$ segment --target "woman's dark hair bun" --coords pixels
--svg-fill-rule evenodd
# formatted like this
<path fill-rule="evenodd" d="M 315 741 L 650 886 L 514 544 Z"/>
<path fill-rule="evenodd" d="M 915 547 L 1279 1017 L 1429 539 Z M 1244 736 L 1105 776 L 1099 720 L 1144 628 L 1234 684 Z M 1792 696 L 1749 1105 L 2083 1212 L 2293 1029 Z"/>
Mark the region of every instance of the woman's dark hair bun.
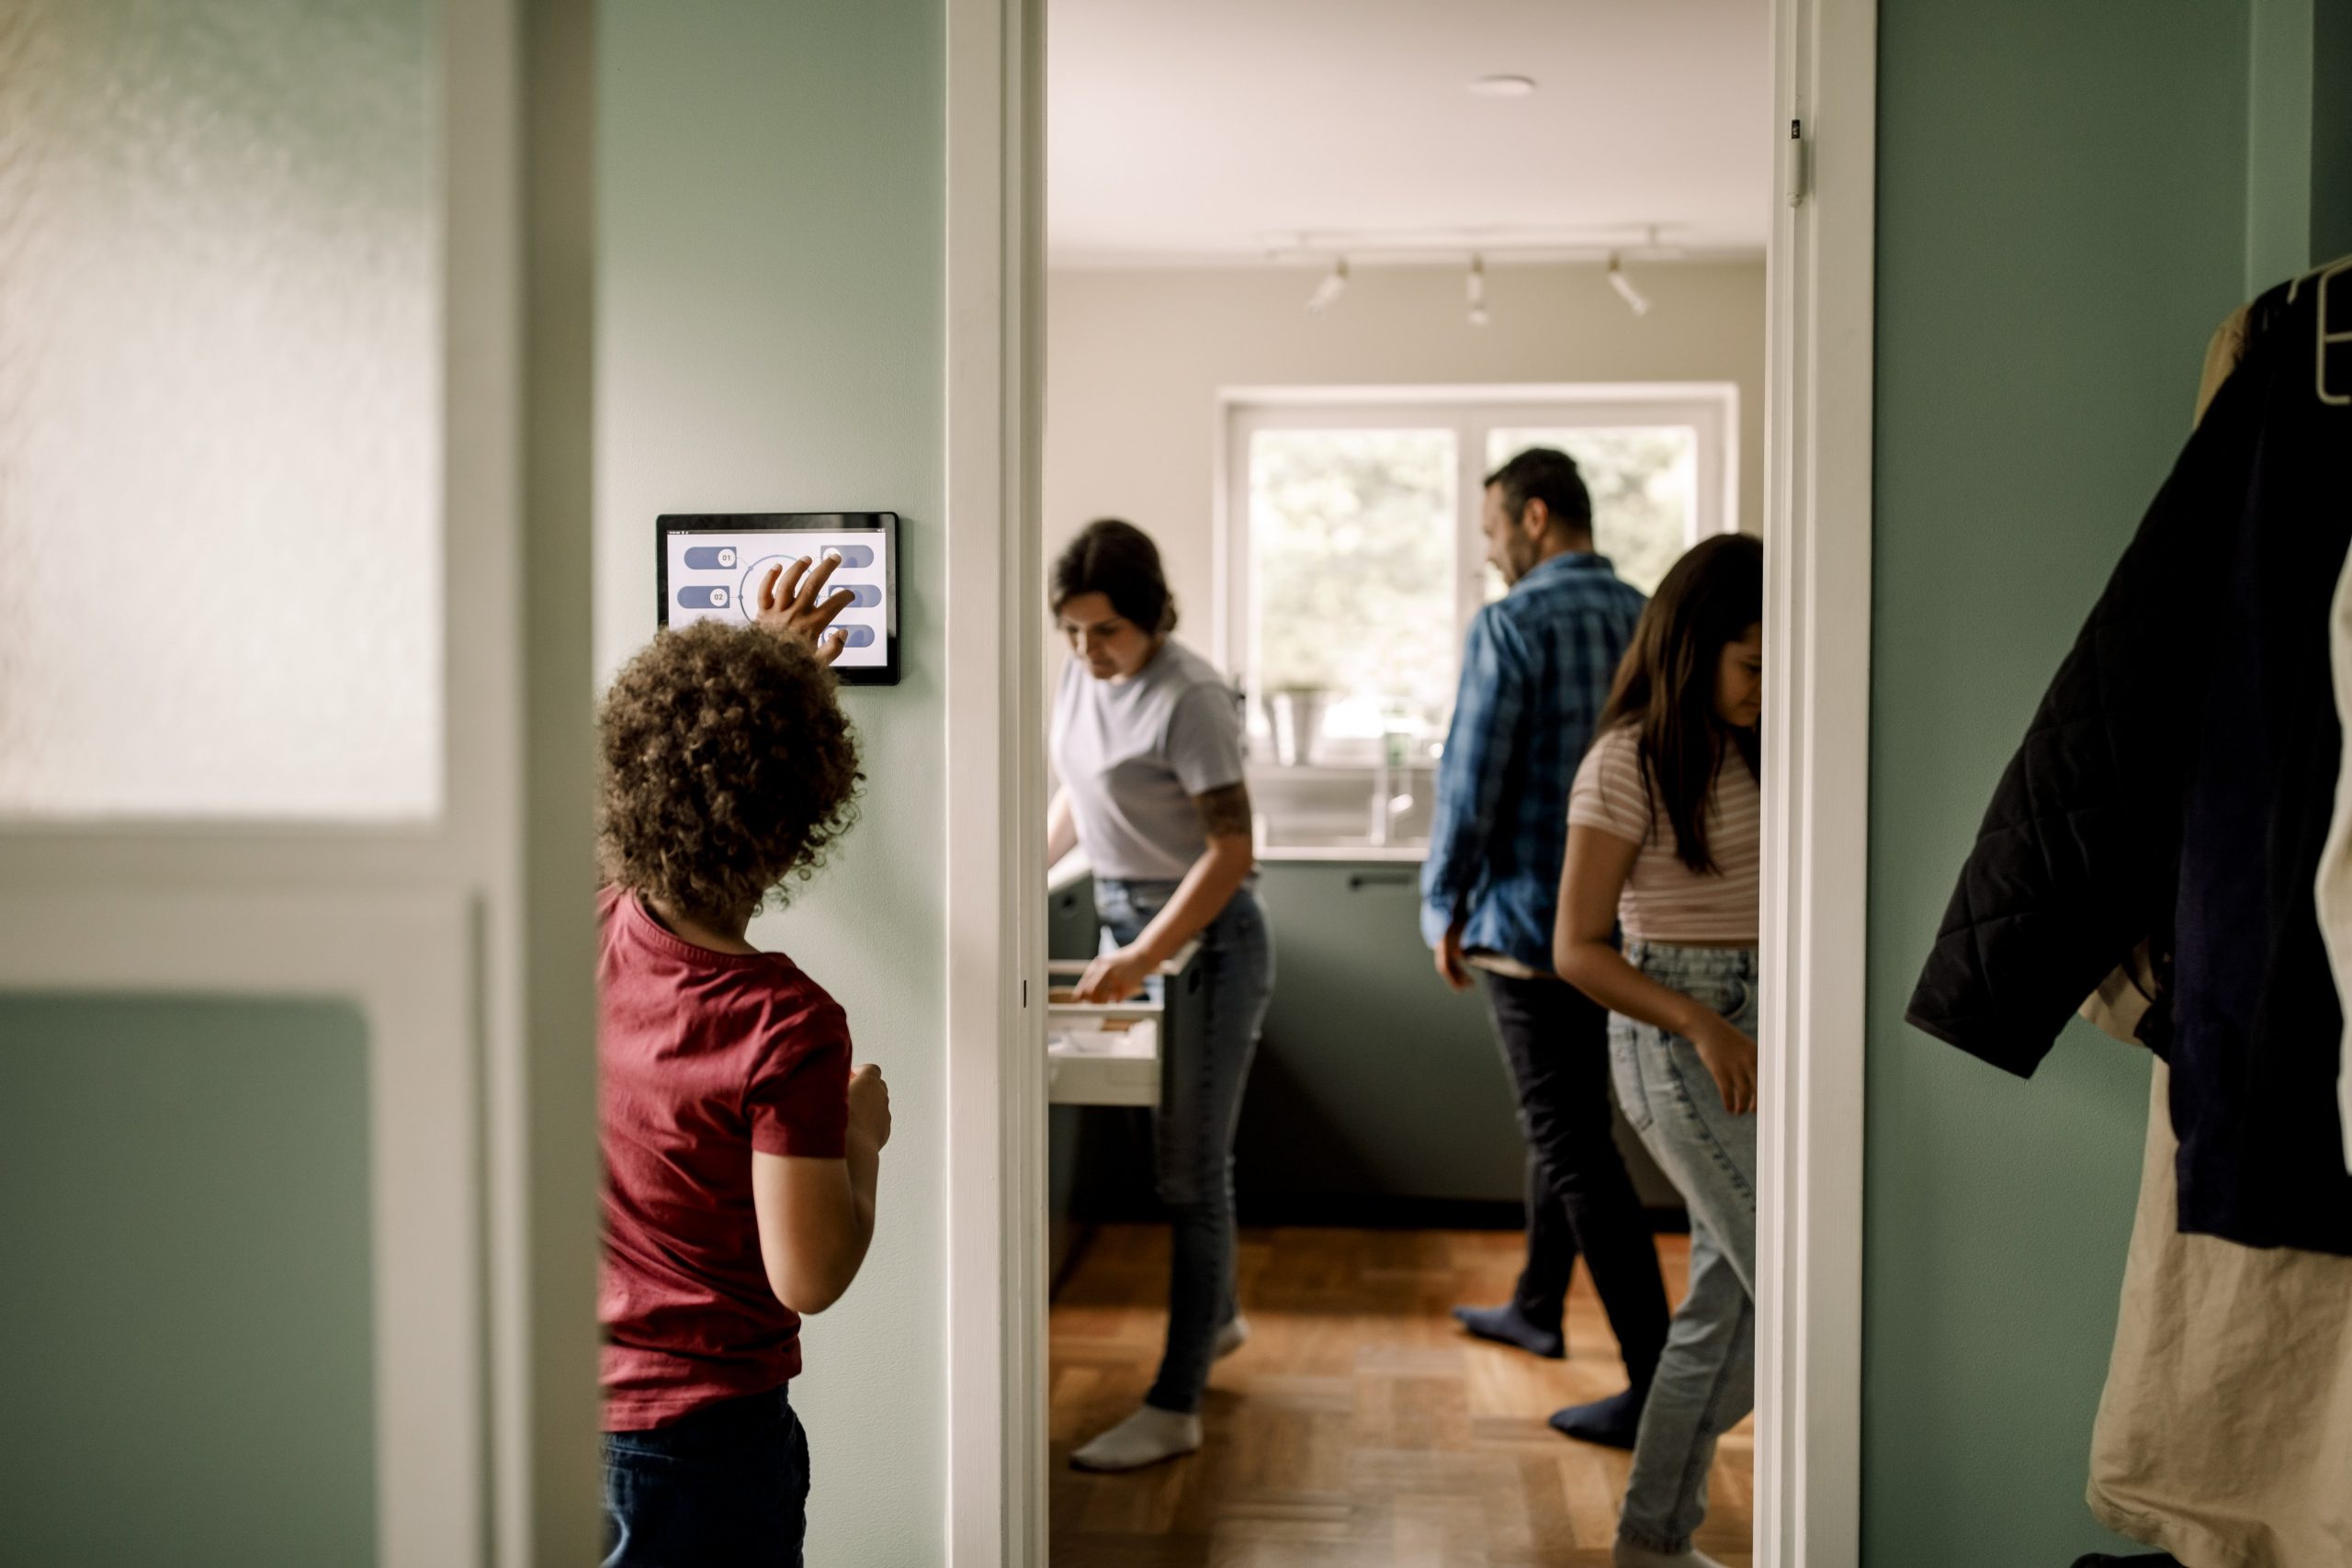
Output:
<path fill-rule="evenodd" d="M 1116 518 L 1101 518 L 1087 525 L 1057 558 L 1052 572 L 1049 606 L 1056 615 L 1073 598 L 1091 593 L 1106 595 L 1117 614 L 1151 634 L 1160 635 L 1172 631 L 1177 624 L 1176 605 L 1165 577 L 1159 550 L 1149 536 L 1131 523 Z"/>

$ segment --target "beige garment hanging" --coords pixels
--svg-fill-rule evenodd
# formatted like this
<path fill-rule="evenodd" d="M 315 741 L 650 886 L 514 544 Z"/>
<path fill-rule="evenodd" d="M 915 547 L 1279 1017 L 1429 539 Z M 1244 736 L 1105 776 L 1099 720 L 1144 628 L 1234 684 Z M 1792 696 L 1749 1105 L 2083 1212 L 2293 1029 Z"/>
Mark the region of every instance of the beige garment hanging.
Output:
<path fill-rule="evenodd" d="M 2108 1379 L 2094 1428 L 2088 1504 L 2109 1529 L 2171 1553 L 2188 1568 L 2303 1568 L 2352 1562 L 2352 1259 L 2288 1248 L 2262 1249 L 2179 1232 L 2168 1068 L 2155 1063 L 2143 1178 Z M 2131 975 L 2121 970 L 2084 1010 L 2108 1032 L 2130 1040 L 2146 1002 Z M 2246 313 L 2241 309 L 2212 340 L 2199 403 L 2199 415 L 2244 349 Z"/>
<path fill-rule="evenodd" d="M 2168 1068 L 2156 1063 L 2144 1168 L 2110 1368 L 2094 1429 L 2088 1502 L 2098 1520 L 2119 1533 L 2171 1553 L 2188 1568 L 2321 1568 L 2352 1562 L 2352 1258 L 2287 1249 L 2260 1249 L 2177 1231 L 2174 1141 L 2167 1110 Z"/>

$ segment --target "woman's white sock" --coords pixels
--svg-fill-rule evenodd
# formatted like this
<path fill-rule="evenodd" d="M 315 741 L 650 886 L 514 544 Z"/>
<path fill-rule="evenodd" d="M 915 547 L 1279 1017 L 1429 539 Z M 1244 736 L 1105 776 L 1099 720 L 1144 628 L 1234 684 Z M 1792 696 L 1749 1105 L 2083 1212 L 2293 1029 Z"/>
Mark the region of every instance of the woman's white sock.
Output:
<path fill-rule="evenodd" d="M 1718 1561 L 1692 1548 L 1679 1553 L 1663 1553 L 1620 1540 L 1613 1544 L 1612 1556 L 1615 1568 L 1724 1568 Z"/>
<path fill-rule="evenodd" d="M 1080 1470 L 1105 1472 L 1130 1471 L 1196 1451 L 1203 1443 L 1200 1417 L 1164 1411 L 1147 1404 L 1127 1418 L 1078 1450 L 1072 1456 L 1072 1465 Z"/>

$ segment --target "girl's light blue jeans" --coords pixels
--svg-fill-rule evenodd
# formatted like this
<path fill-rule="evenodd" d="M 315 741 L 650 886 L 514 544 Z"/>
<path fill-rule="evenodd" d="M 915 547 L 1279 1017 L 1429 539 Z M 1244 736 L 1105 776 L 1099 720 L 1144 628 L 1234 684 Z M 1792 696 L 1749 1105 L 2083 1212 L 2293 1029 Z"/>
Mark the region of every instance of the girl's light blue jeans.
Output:
<path fill-rule="evenodd" d="M 1695 1045 L 1653 1026 L 1613 1014 L 1611 1024 L 1611 1071 L 1624 1113 L 1658 1165 L 1686 1198 L 1691 1226 L 1690 1288 L 1675 1315 L 1641 1423 L 1618 1534 L 1632 1544 L 1669 1555 L 1685 1551 L 1706 1512 L 1708 1476 L 1719 1438 L 1753 1407 L 1757 1191 L 1757 1118 L 1730 1114 Z M 1628 942 L 1625 955 L 1645 976 L 1714 1009 L 1752 1036 L 1758 1026 L 1756 952 Z"/>
<path fill-rule="evenodd" d="M 1199 1006 L 1206 1011 L 1201 1030 L 1163 1032 L 1170 1054 L 1163 1071 L 1162 1096 L 1154 1121 L 1158 1193 L 1171 1219 L 1172 1258 L 1169 1322 L 1163 1359 L 1147 1401 L 1157 1408 L 1185 1415 L 1196 1412 L 1206 1384 L 1218 1333 L 1235 1315 L 1236 1234 L 1232 1151 L 1242 1096 L 1272 994 L 1272 959 L 1269 926 L 1252 890 L 1245 886 L 1201 934 Z M 1175 893 L 1177 882 L 1101 880 L 1095 885 L 1097 912 L 1108 934 L 1121 945 L 1132 942 Z"/>

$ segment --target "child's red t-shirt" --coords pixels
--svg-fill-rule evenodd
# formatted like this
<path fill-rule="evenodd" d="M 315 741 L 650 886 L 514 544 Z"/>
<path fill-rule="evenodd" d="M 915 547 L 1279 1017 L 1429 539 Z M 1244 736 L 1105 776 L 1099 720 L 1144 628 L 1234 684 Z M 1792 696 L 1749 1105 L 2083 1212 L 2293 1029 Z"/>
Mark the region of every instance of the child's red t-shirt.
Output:
<path fill-rule="evenodd" d="M 600 896 L 599 1028 L 605 1236 L 599 1295 L 605 1430 L 638 1430 L 668 1424 L 706 1404 L 776 1388 L 799 1373 L 798 1317 L 775 1300 L 763 1265 L 752 1190 L 752 1153 L 840 1159 L 845 1151 L 850 1043 L 843 1010 L 783 954 L 725 954 L 685 943 L 664 930 L 633 896 L 607 886 Z"/>

